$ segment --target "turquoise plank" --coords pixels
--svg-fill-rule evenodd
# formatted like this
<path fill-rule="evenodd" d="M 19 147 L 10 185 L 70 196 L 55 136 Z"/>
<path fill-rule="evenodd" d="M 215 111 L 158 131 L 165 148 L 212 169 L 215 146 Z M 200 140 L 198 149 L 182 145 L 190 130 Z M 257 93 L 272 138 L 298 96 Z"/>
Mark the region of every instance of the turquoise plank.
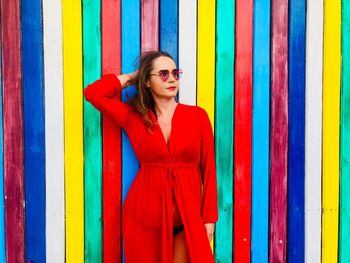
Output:
<path fill-rule="evenodd" d="M 231 263 L 233 255 L 233 133 L 234 105 L 234 40 L 235 2 L 227 0 L 218 0 L 216 4 L 217 11 L 216 34 L 216 64 L 215 119 L 215 146 L 217 169 L 218 191 L 219 219 L 216 225 L 214 245 L 215 255 L 216 262 L 227 263 Z"/>

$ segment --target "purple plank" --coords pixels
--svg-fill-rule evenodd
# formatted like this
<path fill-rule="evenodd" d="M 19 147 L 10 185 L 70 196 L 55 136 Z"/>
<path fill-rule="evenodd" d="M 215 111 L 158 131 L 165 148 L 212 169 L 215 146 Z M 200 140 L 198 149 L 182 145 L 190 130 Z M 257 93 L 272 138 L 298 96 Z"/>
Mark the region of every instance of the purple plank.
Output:
<path fill-rule="evenodd" d="M 286 262 L 286 238 L 287 190 L 287 167 L 288 133 L 288 0 L 271 0 L 271 7 L 272 21 L 271 58 L 271 103 L 270 156 L 270 213 L 269 257 L 269 263 L 279 262 L 281 263 Z"/>
<path fill-rule="evenodd" d="M 24 205 L 23 172 L 24 167 L 23 162 L 23 129 L 22 84 L 21 52 L 20 37 L 20 4 L 19 0 L 1 0 L 1 8 L 2 56 L 3 96 L 3 118 L 4 140 L 4 175 L 5 205 L 6 251 L 7 263 L 13 263 L 24 262 Z"/>

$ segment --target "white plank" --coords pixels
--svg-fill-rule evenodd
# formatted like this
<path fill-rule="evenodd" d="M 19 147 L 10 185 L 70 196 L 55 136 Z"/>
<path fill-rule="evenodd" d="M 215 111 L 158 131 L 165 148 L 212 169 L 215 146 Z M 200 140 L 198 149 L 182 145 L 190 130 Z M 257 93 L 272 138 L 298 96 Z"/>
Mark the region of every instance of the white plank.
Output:
<path fill-rule="evenodd" d="M 314 263 L 321 262 L 321 189 L 322 165 L 321 161 L 322 153 L 322 77 L 323 51 L 323 0 L 308 0 L 307 4 L 306 61 L 306 131 L 305 151 L 306 153 L 305 168 L 305 245 L 305 262 Z"/>
<path fill-rule="evenodd" d="M 197 74 L 197 15 L 197 0 L 179 0 L 179 66 L 184 72 L 180 81 L 179 96 L 179 101 L 182 103 L 192 105 L 196 105 L 196 90 L 197 82 L 196 84 Z"/>
<path fill-rule="evenodd" d="M 45 118 L 46 140 L 46 250 L 47 262 L 56 263 L 61 263 L 65 262 L 65 225 L 64 202 L 64 149 L 63 104 L 63 76 L 62 41 L 62 31 L 61 0 L 43 0 L 43 6 L 44 54 L 45 78 Z"/>

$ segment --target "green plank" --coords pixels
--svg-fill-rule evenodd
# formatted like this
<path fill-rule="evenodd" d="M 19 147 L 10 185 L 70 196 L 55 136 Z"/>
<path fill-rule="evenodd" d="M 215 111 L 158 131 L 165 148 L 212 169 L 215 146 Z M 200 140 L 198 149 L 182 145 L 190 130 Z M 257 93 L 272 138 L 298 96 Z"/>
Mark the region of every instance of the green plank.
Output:
<path fill-rule="evenodd" d="M 102 200 L 101 196 L 102 182 L 102 157 L 101 118 L 100 113 L 89 103 L 84 98 L 84 227 L 85 233 L 84 237 L 85 247 L 85 262 L 97 263 L 102 261 Z M 83 74 L 84 88 L 95 80 L 101 77 L 101 32 L 100 17 L 101 15 L 100 0 L 83 0 L 83 65 L 84 69 Z"/>
<path fill-rule="evenodd" d="M 233 119 L 234 97 L 234 31 L 235 9 L 234 1 L 226 0 L 217 0 L 216 42 L 216 85 L 215 108 L 215 136 L 218 190 L 219 220 L 216 225 L 214 250 L 216 262 L 221 263 L 231 263 L 233 254 L 233 159 Z"/>
<path fill-rule="evenodd" d="M 340 136 L 340 220 L 339 253 L 339 262 L 341 263 L 350 262 L 350 183 L 350 0 L 343 0 L 342 3 L 342 75 L 341 96 L 340 131 L 341 129 Z"/>

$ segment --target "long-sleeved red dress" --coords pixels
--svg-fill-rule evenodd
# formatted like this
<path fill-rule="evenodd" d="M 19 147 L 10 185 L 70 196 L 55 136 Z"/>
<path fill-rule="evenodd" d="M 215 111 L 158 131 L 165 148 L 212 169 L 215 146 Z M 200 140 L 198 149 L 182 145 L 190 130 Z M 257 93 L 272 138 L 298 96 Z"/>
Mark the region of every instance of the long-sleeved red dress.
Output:
<path fill-rule="evenodd" d="M 171 263 L 173 250 L 173 204 L 177 205 L 184 227 L 187 249 L 191 263 L 211 263 L 215 261 L 206 232 L 204 223 L 215 223 L 218 219 L 216 169 L 214 154 L 214 140 L 212 127 L 207 112 L 201 107 L 178 103 L 173 114 L 171 131 L 168 145 L 159 125 L 155 125 L 153 130 L 147 129 L 140 114 L 129 105 L 120 100 L 121 90 L 121 83 L 115 74 L 108 74 L 84 88 L 84 97 L 103 114 L 107 116 L 125 131 L 140 163 L 140 167 L 125 199 L 122 212 L 122 234 L 124 243 L 125 263 Z M 149 109 L 149 115 L 153 122 L 157 124 L 157 116 Z"/>

